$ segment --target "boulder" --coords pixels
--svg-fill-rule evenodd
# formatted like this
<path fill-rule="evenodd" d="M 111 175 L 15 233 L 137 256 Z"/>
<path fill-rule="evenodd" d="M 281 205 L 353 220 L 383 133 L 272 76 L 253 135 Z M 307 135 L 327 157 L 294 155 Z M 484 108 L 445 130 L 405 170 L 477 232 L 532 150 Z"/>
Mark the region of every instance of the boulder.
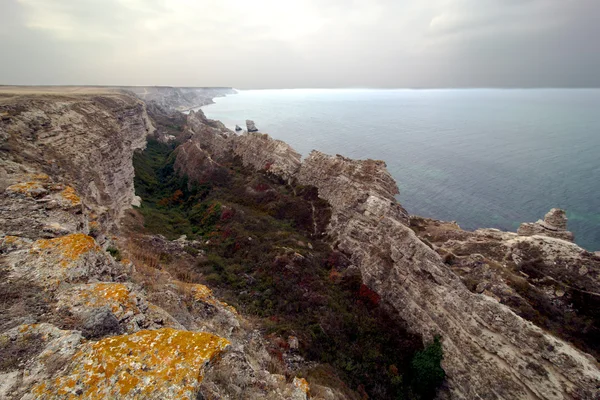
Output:
<path fill-rule="evenodd" d="M 258 132 L 258 130 L 255 125 L 255 122 L 251 120 L 246 120 L 247 131 L 250 132 Z"/>
<path fill-rule="evenodd" d="M 235 131 L 237 132 L 242 131 L 242 128 L 238 125 L 236 123 L 235 127 Z"/>

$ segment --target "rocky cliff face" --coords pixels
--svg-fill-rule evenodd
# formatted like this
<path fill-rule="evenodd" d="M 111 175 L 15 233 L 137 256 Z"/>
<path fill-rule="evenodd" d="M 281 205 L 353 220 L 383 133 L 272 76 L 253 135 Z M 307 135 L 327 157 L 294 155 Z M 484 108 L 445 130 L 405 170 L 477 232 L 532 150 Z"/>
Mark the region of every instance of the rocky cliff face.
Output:
<path fill-rule="evenodd" d="M 21 185 L 8 189 L 8 193 L 27 193 L 32 198 L 41 198 L 52 189 L 45 186 L 44 179 L 28 178 L 27 173 L 42 173 L 53 176 L 58 181 L 67 182 L 93 206 L 98 218 L 108 227 L 115 224 L 134 200 L 133 179 L 134 172 L 131 160 L 134 151 L 145 146 L 146 135 L 153 132 L 154 128 L 147 116 L 144 103 L 132 97 L 112 92 L 98 95 L 47 95 L 25 96 L 17 95 L 0 98 L 0 113 L 2 117 L 0 124 L 0 144 L 6 156 L 0 164 L 0 186 L 4 189 L 13 184 Z M 2 209 L 12 212 L 12 217 L 2 216 L 16 230 L 12 233 L 18 234 L 19 229 L 32 228 L 32 221 L 26 222 L 17 218 L 27 218 L 27 213 L 19 214 L 10 207 Z M 24 188 L 23 184 L 40 188 Z"/>
<path fill-rule="evenodd" d="M 474 398 L 531 399 L 594 398 L 597 394 L 600 372 L 594 359 L 516 315 L 508 308 L 488 297 L 469 292 L 455 274 L 445 266 L 439 255 L 419 239 L 408 226 L 408 218 L 391 196 L 396 189 L 382 163 L 373 165 L 374 161 L 353 161 L 312 153 L 303 164 L 298 175 L 300 182 L 314 184 L 333 207 L 333 216 L 330 231 L 338 240 L 340 249 L 352 254 L 352 260 L 361 270 L 365 283 L 380 294 L 386 301 L 410 326 L 428 338 L 440 334 L 443 339 L 445 357 L 443 365 L 448 374 L 450 390 L 453 398 Z M 353 186 L 363 186 L 362 199 L 353 196 Z M 370 173 L 366 177 L 360 173 L 368 164 L 372 164 Z M 341 187 L 350 188 L 349 193 Z"/>
<path fill-rule="evenodd" d="M 128 94 L 94 89 L 80 93 L 3 94 L 0 100 L 0 399 L 120 398 L 125 399 L 198 398 L 200 391 L 205 398 L 236 397 L 306 399 L 309 388 L 302 378 L 287 382 L 284 376 L 266 371 L 271 360 L 262 337 L 234 308 L 218 300 L 207 286 L 182 282 L 161 267 L 159 255 L 166 254 L 181 264 L 187 259 L 193 265 L 197 261 L 186 251 L 197 244 L 184 240 L 170 242 L 158 237 L 129 237 L 114 229 L 134 199 L 132 153 L 146 144 L 146 136 L 154 130 L 143 103 Z M 330 399 L 340 398 L 334 391 L 328 391 Z"/>
<path fill-rule="evenodd" d="M 0 98 L 0 384 L 0 398 L 196 398 L 199 393 L 206 398 L 272 398 L 307 399 L 310 389 L 302 378 L 288 380 L 272 368 L 262 335 L 238 311 L 217 299 L 207 286 L 182 282 L 189 270 L 164 270 L 160 256 L 167 253 L 176 266 L 195 265 L 198 243 L 188 240 L 168 241 L 160 237 L 109 235 L 134 200 L 132 156 L 154 129 L 143 103 L 129 95 L 108 90 L 76 94 L 3 94 Z M 386 307 L 427 340 L 441 334 L 444 351 L 443 366 L 448 375 L 448 389 L 439 396 L 462 399 L 599 399 L 600 373 L 597 361 L 590 354 L 598 355 L 598 283 L 600 259 L 570 242 L 562 212 L 554 210 L 534 227 L 527 225 L 515 234 L 495 230 L 463 231 L 455 224 L 409 216 L 395 199 L 398 189 L 382 161 L 360 161 L 314 152 L 302 163 L 299 154 L 286 144 L 256 132 L 238 136 L 199 113 L 191 113 L 175 140 L 181 141 L 174 167 L 183 174 L 200 179 L 213 179 L 226 152 L 236 154 L 244 164 L 279 177 L 284 181 L 314 186 L 332 208 L 328 232 L 336 248 L 347 254 L 366 285 L 378 293 Z M 313 398 L 336 399 L 345 396 L 331 388 L 321 388 Z M 103 250 L 117 243 L 124 250 L 120 258 Z M 570 325 L 576 329 L 562 331 L 556 328 Z"/>
<path fill-rule="evenodd" d="M 429 241 L 420 239 L 411 228 L 408 214 L 395 199 L 398 189 L 382 162 L 370 160 L 360 161 L 313 152 L 302 164 L 295 150 L 262 134 L 245 134 L 239 137 L 231 136 L 228 140 L 245 164 L 258 169 L 266 169 L 286 180 L 295 180 L 301 184 L 316 186 L 320 197 L 328 201 L 332 208 L 332 216 L 328 231 L 338 248 L 351 256 L 352 262 L 360 269 L 363 281 L 380 295 L 387 305 L 414 330 L 430 341 L 436 334 L 443 338 L 444 357 L 443 366 L 448 375 L 447 397 L 469 399 L 593 399 L 599 397 L 600 373 L 597 362 L 593 357 L 518 315 L 505 304 L 501 304 L 497 298 L 469 290 L 458 275 L 444 261 Z M 464 240 L 479 240 L 482 235 L 499 236 L 496 240 L 506 245 L 504 257 L 519 257 L 518 243 L 533 243 L 540 240 L 538 236 L 523 236 L 489 231 L 475 234 L 464 234 L 457 228 L 452 236 Z M 579 255 L 583 250 L 572 244 L 559 239 L 542 239 L 546 260 L 556 260 L 562 257 L 581 260 Z M 595 290 L 595 269 L 588 261 L 585 272 L 586 290 Z M 552 231 L 562 231 L 565 227 L 552 216 Z M 476 249 L 469 251 L 475 257 Z"/>

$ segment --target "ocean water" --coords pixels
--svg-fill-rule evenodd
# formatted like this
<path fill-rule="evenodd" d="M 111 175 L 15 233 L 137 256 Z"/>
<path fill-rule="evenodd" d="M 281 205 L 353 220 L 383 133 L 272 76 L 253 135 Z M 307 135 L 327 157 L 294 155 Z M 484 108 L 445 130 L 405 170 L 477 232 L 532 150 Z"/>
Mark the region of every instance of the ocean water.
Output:
<path fill-rule="evenodd" d="M 370 158 L 384 160 L 401 190 L 398 199 L 410 213 L 439 219 L 456 221 L 465 229 L 489 227 L 515 231 L 521 222 L 537 221 L 552 207 L 566 208 L 570 228 L 575 234 L 577 243 L 590 251 L 600 250 L 600 89 L 579 90 L 561 89 L 520 90 L 485 89 L 449 90 L 317 90 L 294 89 L 245 91 L 216 100 L 214 104 L 202 108 L 208 117 L 220 120 L 232 129 L 237 124 L 245 128 L 245 119 L 253 119 L 260 130 L 288 143 L 305 156 L 313 149 L 360 159 Z"/>

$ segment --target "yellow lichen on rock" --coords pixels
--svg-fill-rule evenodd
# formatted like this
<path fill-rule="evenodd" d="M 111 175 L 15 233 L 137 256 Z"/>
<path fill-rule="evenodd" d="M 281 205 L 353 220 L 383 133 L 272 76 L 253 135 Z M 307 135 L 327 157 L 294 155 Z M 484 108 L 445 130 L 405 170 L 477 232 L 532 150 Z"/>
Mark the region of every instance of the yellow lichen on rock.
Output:
<path fill-rule="evenodd" d="M 101 250 L 92 237 L 81 233 L 76 233 L 52 239 L 41 239 L 36 241 L 33 245 L 32 252 L 41 252 L 48 251 L 57 255 L 60 259 L 60 265 L 63 267 L 67 267 L 72 263 L 88 252 Z"/>
<path fill-rule="evenodd" d="M 21 238 L 22 237 L 8 235 L 1 239 L 0 240 L 0 249 L 4 250 L 9 249 L 13 249 L 18 248 L 26 244 L 26 241 Z"/>
<path fill-rule="evenodd" d="M 301 390 L 305 393 L 308 394 L 309 390 L 309 383 L 303 378 L 299 378 L 295 377 L 293 381 L 293 385 Z"/>
<path fill-rule="evenodd" d="M 62 197 L 62 198 L 68 202 L 73 206 L 76 206 L 81 205 L 81 200 L 79 196 L 78 196 L 73 188 L 69 186 L 68 186 L 58 194 Z"/>
<path fill-rule="evenodd" d="M 86 306 L 91 307 L 102 307 L 100 306 L 108 305 L 114 313 L 120 312 L 122 308 L 123 312 L 132 311 L 135 313 L 139 312 L 135 299 L 126 285 L 121 283 L 98 283 L 89 285 L 80 291 L 79 295 L 85 302 Z"/>
<path fill-rule="evenodd" d="M 204 285 L 200 284 L 195 284 L 187 283 L 179 281 L 175 281 L 176 285 L 181 289 L 185 291 L 189 291 L 195 300 L 216 306 L 218 305 L 223 307 L 235 314 L 237 314 L 237 310 L 232 306 L 215 298 L 211 289 Z"/>
<path fill-rule="evenodd" d="M 11 185 L 5 189 L 10 193 L 16 193 L 24 195 L 28 197 L 34 197 L 35 194 L 41 191 L 45 191 L 45 187 L 42 183 L 35 181 L 31 181 L 27 182 L 22 182 Z"/>
<path fill-rule="evenodd" d="M 30 173 L 32 174 L 27 174 L 28 178 L 32 180 L 32 181 L 43 182 L 49 181 L 50 177 L 47 174 L 43 173 Z"/>
<path fill-rule="evenodd" d="M 64 375 L 48 382 L 41 383 L 33 389 L 33 394 L 42 399 L 55 398 L 104 399 L 108 398 L 135 399 L 159 398 L 192 399 L 203 376 L 203 366 L 214 358 L 229 345 L 229 341 L 218 336 L 203 332 L 193 332 L 164 328 L 156 331 L 141 331 L 134 334 L 110 337 L 87 345 L 73 358 L 71 366 Z"/>

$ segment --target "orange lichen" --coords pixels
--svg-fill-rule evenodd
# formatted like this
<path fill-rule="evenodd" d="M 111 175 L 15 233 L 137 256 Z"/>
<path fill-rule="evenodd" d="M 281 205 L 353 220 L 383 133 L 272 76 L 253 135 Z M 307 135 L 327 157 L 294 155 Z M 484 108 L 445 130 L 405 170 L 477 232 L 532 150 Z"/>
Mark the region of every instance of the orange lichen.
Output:
<path fill-rule="evenodd" d="M 218 305 L 223 307 L 235 314 L 237 314 L 237 310 L 232 306 L 215 298 L 213 295 L 212 290 L 206 286 L 201 284 L 192 284 L 178 281 L 174 281 L 178 286 L 185 291 L 189 291 L 192 295 L 195 300 L 216 306 Z"/>
<path fill-rule="evenodd" d="M 28 182 L 23 182 L 14 184 L 9 186 L 6 191 L 15 193 L 19 193 L 27 196 L 32 198 L 32 193 L 37 190 L 45 190 L 44 185 L 39 182 L 33 181 Z"/>
<path fill-rule="evenodd" d="M 121 309 L 125 312 L 130 311 L 130 310 L 136 313 L 139 312 L 135 298 L 125 284 L 119 283 L 98 283 L 85 286 L 79 292 L 79 296 L 86 302 L 86 306 L 91 307 L 101 307 L 106 305 L 110 307 L 113 312 L 118 313 Z"/>
<path fill-rule="evenodd" d="M 4 243 L 7 244 L 14 244 L 21 240 L 18 236 L 9 236 L 11 235 L 4 237 Z"/>
<path fill-rule="evenodd" d="M 60 265 L 66 267 L 73 262 L 77 260 L 83 255 L 92 251 L 99 251 L 101 250 L 92 237 L 81 233 L 76 233 L 53 239 L 41 239 L 36 241 L 33 246 L 32 252 L 36 252 L 48 251 L 57 255 L 60 259 Z"/>
<path fill-rule="evenodd" d="M 73 188 L 69 186 L 68 186 L 58 194 L 60 195 L 60 196 L 71 204 L 71 205 L 76 206 L 81 204 L 81 200 L 79 196 L 78 196 Z"/>
<path fill-rule="evenodd" d="M 168 327 L 154 331 L 141 331 L 134 334 L 110 337 L 88 345 L 74 356 L 68 375 L 61 376 L 52 382 L 42 383 L 32 390 L 38 397 L 49 398 L 65 389 L 68 397 L 78 398 L 89 399 L 121 398 L 125 399 L 154 397 L 162 398 L 192 399 L 196 389 L 203 377 L 202 366 L 213 359 L 230 344 L 226 339 L 204 332 L 179 331 Z"/>
<path fill-rule="evenodd" d="M 293 381 L 294 386 L 298 388 L 304 392 L 304 393 L 308 394 L 309 390 L 309 383 L 303 378 L 297 378 L 295 377 Z"/>
<path fill-rule="evenodd" d="M 43 173 L 29 173 L 31 174 L 27 174 L 27 176 L 30 180 L 34 181 L 43 182 L 48 181 L 50 178 L 47 174 Z"/>
<path fill-rule="evenodd" d="M 3 245 L 9 247 L 16 246 L 16 247 L 24 245 L 27 242 L 20 237 L 16 236 L 7 235 L 0 241 L 0 245 Z"/>

